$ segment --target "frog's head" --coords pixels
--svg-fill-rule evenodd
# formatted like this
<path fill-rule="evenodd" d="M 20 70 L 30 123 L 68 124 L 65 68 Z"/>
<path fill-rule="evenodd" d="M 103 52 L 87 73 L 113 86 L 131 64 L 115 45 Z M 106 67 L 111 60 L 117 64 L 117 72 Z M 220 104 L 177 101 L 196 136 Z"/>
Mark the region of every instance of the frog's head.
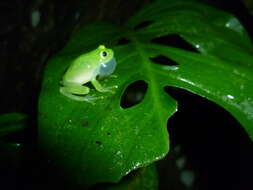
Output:
<path fill-rule="evenodd" d="M 115 69 L 116 65 L 116 61 L 114 57 L 114 54 L 112 49 L 108 49 L 103 45 L 101 45 L 98 47 L 100 59 L 100 66 L 99 73 L 100 77 L 105 77 L 113 73 Z"/>

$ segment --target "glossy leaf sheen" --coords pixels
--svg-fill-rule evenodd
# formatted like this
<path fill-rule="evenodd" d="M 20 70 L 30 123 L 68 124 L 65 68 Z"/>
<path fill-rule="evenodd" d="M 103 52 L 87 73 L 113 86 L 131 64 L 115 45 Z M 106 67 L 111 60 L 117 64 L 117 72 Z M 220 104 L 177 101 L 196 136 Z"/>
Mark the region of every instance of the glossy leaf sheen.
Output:
<path fill-rule="evenodd" d="M 69 174 L 69 178 L 75 183 L 88 186 L 100 182 L 117 182 L 125 175 L 134 169 L 145 166 L 164 157 L 169 149 L 169 141 L 166 126 L 166 121 L 176 110 L 176 102 L 164 92 L 163 87 L 168 86 L 175 86 L 186 89 L 214 101 L 229 111 L 244 127 L 253 140 L 253 74 L 252 69 L 253 59 L 252 54 L 253 50 L 252 45 L 245 31 L 236 18 L 226 13 L 195 2 L 181 1 L 170 3 L 159 1 L 145 7 L 129 20 L 124 31 L 111 24 L 101 23 L 86 26 L 73 36 L 71 40 L 61 52 L 50 60 L 46 69 L 39 102 L 39 138 L 41 146 L 52 160 L 55 163 Z M 100 93 L 93 90 L 89 94 L 104 97 L 104 99 L 96 101 L 95 105 L 85 102 L 79 102 L 66 98 L 59 93 L 59 82 L 71 59 L 96 47 L 100 44 L 104 44 L 114 50 L 117 66 L 115 73 L 118 78 L 110 78 L 100 82 L 105 86 L 119 85 L 115 93 Z M 120 98 L 127 86 L 138 80 L 143 80 L 149 85 L 144 98 L 139 104 L 126 109 L 120 108 Z M 152 39 L 169 34 L 177 34 L 195 47 L 200 53 L 191 52 L 173 47 L 151 43 Z M 180 64 L 175 66 L 154 64 L 149 58 L 163 55 Z M 148 20 L 150 24 L 134 31 L 134 27 Z M 118 40 L 123 38 L 130 41 L 126 44 L 116 46 Z"/>

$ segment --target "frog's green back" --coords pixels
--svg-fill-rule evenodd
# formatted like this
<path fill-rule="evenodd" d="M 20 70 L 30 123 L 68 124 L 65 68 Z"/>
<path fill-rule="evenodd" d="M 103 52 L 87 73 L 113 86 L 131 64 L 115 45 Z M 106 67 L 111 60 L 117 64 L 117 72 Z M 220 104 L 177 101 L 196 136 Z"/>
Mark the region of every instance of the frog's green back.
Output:
<path fill-rule="evenodd" d="M 84 84 L 88 82 L 94 77 L 95 77 L 98 71 L 100 65 L 98 59 L 99 61 L 99 55 L 97 49 L 85 54 L 84 54 L 73 60 L 63 77 L 63 83 L 66 82 L 70 82 Z"/>

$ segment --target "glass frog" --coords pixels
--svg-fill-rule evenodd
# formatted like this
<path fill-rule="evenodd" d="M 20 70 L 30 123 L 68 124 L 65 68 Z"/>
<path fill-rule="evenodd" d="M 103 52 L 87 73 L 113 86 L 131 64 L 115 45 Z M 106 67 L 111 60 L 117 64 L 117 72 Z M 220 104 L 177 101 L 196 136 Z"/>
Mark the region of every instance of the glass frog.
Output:
<path fill-rule="evenodd" d="M 97 79 L 98 75 L 101 79 L 110 75 L 114 72 L 116 65 L 116 61 L 114 57 L 114 53 L 112 49 L 108 49 L 103 45 L 99 45 L 98 48 L 87 53 L 81 55 L 73 60 L 63 77 L 61 82 L 60 93 L 74 100 L 79 101 L 84 101 L 91 102 L 95 100 L 100 98 L 98 97 L 87 95 L 90 91 L 89 87 L 83 85 L 90 81 L 97 91 L 102 92 L 112 92 L 111 89 L 113 88 L 117 88 L 117 86 L 103 88 Z"/>

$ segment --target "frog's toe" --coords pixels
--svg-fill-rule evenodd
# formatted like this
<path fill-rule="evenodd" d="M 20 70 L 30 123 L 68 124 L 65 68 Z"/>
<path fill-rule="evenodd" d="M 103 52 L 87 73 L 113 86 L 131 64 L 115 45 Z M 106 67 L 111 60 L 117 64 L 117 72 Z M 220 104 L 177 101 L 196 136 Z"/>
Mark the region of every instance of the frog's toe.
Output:
<path fill-rule="evenodd" d="M 107 87 L 102 91 L 105 92 L 115 93 L 114 89 L 117 89 L 119 87 L 116 85 L 108 87 Z"/>

